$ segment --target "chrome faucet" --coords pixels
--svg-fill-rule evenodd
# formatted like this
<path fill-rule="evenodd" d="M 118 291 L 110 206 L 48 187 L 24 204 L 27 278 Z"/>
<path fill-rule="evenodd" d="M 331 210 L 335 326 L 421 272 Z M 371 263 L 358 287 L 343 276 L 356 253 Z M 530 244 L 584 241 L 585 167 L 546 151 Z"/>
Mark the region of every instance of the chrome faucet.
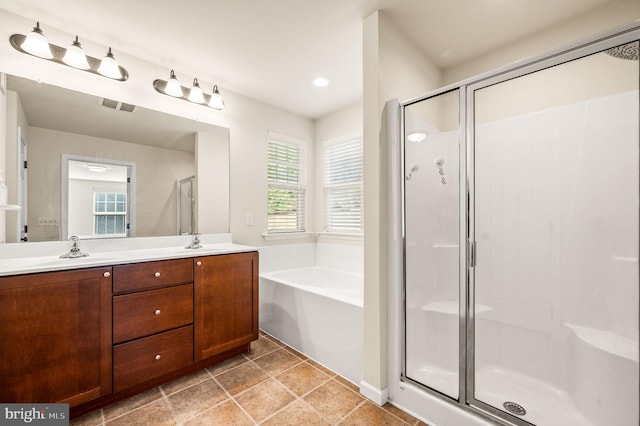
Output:
<path fill-rule="evenodd" d="M 200 243 L 200 233 L 195 233 L 192 235 L 192 239 L 191 242 L 184 248 L 189 249 L 197 249 L 202 247 Z"/>
<path fill-rule="evenodd" d="M 71 243 L 71 247 L 69 252 L 64 254 L 59 257 L 62 258 L 76 258 L 89 256 L 89 254 L 81 252 L 80 248 L 79 247 L 79 238 L 76 236 L 72 236 L 68 239 Z"/>

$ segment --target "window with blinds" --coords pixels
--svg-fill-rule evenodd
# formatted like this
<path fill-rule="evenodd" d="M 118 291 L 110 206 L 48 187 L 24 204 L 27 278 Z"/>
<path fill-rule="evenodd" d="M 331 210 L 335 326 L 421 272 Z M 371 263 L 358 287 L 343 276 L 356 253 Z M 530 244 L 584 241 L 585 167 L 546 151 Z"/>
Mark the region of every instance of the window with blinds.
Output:
<path fill-rule="evenodd" d="M 328 145 L 325 150 L 324 161 L 324 181 L 326 216 L 326 232 L 362 233 L 363 229 L 363 150 L 362 139 L 358 138 L 347 142 Z"/>
<path fill-rule="evenodd" d="M 305 153 L 303 144 L 273 140 L 269 140 L 268 145 L 268 214 L 267 233 L 281 233 L 302 232 L 306 231 L 305 222 L 305 199 L 306 195 L 305 180 Z"/>
<path fill-rule="evenodd" d="M 103 192 L 94 192 L 94 235 L 126 236 L 126 213 L 127 202 L 125 193 Z"/>

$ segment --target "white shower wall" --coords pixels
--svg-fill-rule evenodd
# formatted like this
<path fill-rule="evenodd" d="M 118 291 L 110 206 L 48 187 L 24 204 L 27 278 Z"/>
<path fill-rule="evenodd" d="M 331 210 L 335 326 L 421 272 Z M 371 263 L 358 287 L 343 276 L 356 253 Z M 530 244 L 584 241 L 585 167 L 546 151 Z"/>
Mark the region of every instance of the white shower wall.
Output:
<path fill-rule="evenodd" d="M 635 90 L 478 125 L 475 131 L 475 235 L 478 255 L 475 270 L 475 306 L 489 307 L 476 313 L 475 338 L 476 398 L 496 404 L 495 385 L 483 370 L 500 369 L 523 373 L 567 394 L 578 411 L 586 415 L 585 424 L 605 424 L 613 419 L 619 424 L 631 424 L 638 419 L 638 132 L 638 91 Z M 528 398 L 523 389 L 521 395 L 502 395 L 506 400 L 521 401 Z"/>

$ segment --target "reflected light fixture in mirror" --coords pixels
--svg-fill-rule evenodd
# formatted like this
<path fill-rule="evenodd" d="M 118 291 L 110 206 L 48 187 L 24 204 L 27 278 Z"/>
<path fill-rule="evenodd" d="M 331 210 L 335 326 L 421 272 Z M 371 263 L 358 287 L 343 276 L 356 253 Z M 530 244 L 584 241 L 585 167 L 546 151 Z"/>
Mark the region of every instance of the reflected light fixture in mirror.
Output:
<path fill-rule="evenodd" d="M 191 88 L 181 86 L 177 79 L 174 70 L 171 70 L 169 79 L 165 80 L 157 79 L 153 81 L 153 88 L 159 93 L 177 98 L 197 104 L 210 107 L 214 109 L 220 110 L 224 109 L 224 104 L 217 85 L 214 85 L 213 90 L 211 95 L 203 92 L 196 77 Z"/>
<path fill-rule="evenodd" d="M 412 132 L 414 133 L 410 133 L 407 135 L 407 139 L 411 142 L 420 142 L 424 141 L 426 137 L 426 133 L 420 132 Z"/>
<path fill-rule="evenodd" d="M 49 61 L 68 66 L 119 81 L 126 81 L 128 78 L 128 71 L 117 63 L 110 47 L 105 57 L 102 60 L 86 55 L 81 47 L 77 36 L 72 44 L 66 49 L 62 47 L 49 43 L 39 25 L 38 21 L 35 28 L 28 35 L 16 34 L 11 35 L 9 39 L 11 45 L 20 52 L 44 59 Z"/>

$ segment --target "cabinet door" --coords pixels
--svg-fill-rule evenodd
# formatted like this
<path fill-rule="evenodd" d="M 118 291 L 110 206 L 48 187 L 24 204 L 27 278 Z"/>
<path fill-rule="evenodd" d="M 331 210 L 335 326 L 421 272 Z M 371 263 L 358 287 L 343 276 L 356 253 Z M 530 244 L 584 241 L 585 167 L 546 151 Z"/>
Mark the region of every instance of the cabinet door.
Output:
<path fill-rule="evenodd" d="M 194 268 L 194 318 L 195 348 L 194 355 L 196 362 L 258 339 L 258 252 L 212 256 L 196 258 Z"/>
<path fill-rule="evenodd" d="M 111 392 L 111 268 L 95 268 L 82 270 L 36 274 L 0 278 L 0 401 L 26 403 L 30 402 L 51 403 L 60 402 L 75 406 Z"/>

